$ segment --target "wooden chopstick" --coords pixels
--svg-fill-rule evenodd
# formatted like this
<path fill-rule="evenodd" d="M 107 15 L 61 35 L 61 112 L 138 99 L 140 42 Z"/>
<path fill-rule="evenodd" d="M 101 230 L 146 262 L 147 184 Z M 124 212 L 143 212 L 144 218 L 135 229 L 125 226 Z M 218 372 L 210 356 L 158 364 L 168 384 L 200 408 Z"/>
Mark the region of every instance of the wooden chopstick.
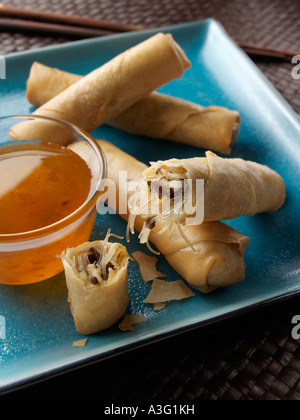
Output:
<path fill-rule="evenodd" d="M 146 29 L 141 26 L 108 21 L 106 20 L 65 14 L 10 6 L 0 3 L 0 30 L 10 31 L 33 32 L 43 34 L 59 35 L 64 37 L 87 38 L 95 37 L 128 31 L 134 31 Z M 290 62 L 293 57 L 300 54 L 300 52 L 270 49 L 248 44 L 237 41 L 237 45 L 245 51 L 251 58 L 262 59 L 270 61 L 283 61 Z"/>
<path fill-rule="evenodd" d="M 291 63 L 292 58 L 297 55 L 300 55 L 300 52 L 296 52 L 284 50 L 278 50 L 265 48 L 254 45 L 247 44 L 239 42 L 237 44 L 250 56 L 256 58 L 262 58 L 272 60 L 286 61 Z"/>
<path fill-rule="evenodd" d="M 84 17 L 77 15 L 72 15 L 41 10 L 22 8 L 6 5 L 0 2 L 0 16 L 5 16 L 15 18 L 34 20 L 41 22 L 47 22 L 57 24 L 77 26 L 82 27 L 93 28 L 115 32 L 121 32 L 139 30 L 143 29 L 142 27 L 130 24 L 124 24 L 117 22 L 113 22 L 101 19 L 97 19 L 88 17 Z"/>
<path fill-rule="evenodd" d="M 2 18 L 0 16 L 0 31 L 14 32 L 17 31 L 23 32 L 43 34 L 52 35 L 58 35 L 64 37 L 69 37 L 82 39 L 87 38 L 97 37 L 117 33 L 112 31 L 83 27 L 58 24 L 44 22 L 30 21 L 18 19 Z"/>

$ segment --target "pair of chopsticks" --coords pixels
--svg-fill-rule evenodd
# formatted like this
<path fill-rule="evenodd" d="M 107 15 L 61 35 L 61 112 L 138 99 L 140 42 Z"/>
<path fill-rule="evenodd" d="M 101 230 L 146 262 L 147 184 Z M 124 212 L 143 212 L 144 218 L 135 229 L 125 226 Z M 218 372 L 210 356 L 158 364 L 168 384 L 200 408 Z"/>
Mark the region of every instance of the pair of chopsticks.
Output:
<path fill-rule="evenodd" d="M 146 28 L 135 25 L 118 23 L 105 20 L 60 13 L 56 13 L 39 10 L 25 9 L 6 5 L 0 2 L 0 31 L 14 31 L 61 36 L 64 37 L 74 37 L 79 39 L 96 37 L 124 32 L 142 30 Z M 274 61 L 284 61 L 291 62 L 293 57 L 300 54 L 300 52 L 287 51 L 270 49 L 238 42 L 236 43 L 251 57 Z"/>
<path fill-rule="evenodd" d="M 292 58 L 297 55 L 300 55 L 300 52 L 289 51 L 285 50 L 277 50 L 259 47 L 254 45 L 245 44 L 245 43 L 238 42 L 237 44 L 251 57 L 254 58 L 263 58 L 267 60 L 271 60 L 284 61 L 291 63 Z"/>
<path fill-rule="evenodd" d="M 35 32 L 41 34 L 48 34 L 74 37 L 79 38 L 88 38 L 124 32 L 145 29 L 140 26 L 109 21 L 105 20 L 60 13 L 55 13 L 41 10 L 27 9 L 11 6 L 0 3 L 0 31 L 20 31 Z"/>

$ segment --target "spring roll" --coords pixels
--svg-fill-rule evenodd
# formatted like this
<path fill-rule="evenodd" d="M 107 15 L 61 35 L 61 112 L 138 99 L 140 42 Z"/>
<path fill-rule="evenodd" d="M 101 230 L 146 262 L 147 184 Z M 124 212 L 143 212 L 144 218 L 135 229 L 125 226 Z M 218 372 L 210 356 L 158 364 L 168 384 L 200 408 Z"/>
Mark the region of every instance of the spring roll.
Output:
<path fill-rule="evenodd" d="M 201 225 L 189 226 L 182 226 L 182 235 L 175 225 L 162 233 L 163 226 L 159 221 L 150 231 L 149 240 L 166 259 L 171 266 L 194 288 L 206 294 L 217 288 L 233 285 L 244 280 L 246 267 L 243 256 L 251 239 L 221 222 L 202 223 Z M 128 180 L 135 179 L 141 179 L 143 171 L 147 169 L 146 165 L 105 140 L 98 140 L 105 154 L 108 162 L 108 173 L 107 180 L 112 181 L 116 188 L 116 196 L 115 209 L 126 221 L 130 216 L 127 208 L 124 212 L 119 199 L 121 186 L 118 173 L 126 171 Z M 90 158 L 85 143 L 79 142 L 68 146 L 88 162 Z M 135 230 L 142 231 L 146 221 L 138 215 L 135 219 Z M 129 200 L 132 192 L 127 190 Z M 147 242 L 150 250 L 154 248 Z"/>
<path fill-rule="evenodd" d="M 189 68 L 191 64 L 181 47 L 175 42 L 171 34 L 158 33 L 154 36 L 120 54 L 102 66 L 76 82 L 37 109 L 33 114 L 61 119 L 78 126 L 85 131 L 90 132 L 111 118 L 117 115 L 159 87 L 179 77 Z M 10 133 L 11 138 L 15 140 L 36 137 L 38 121 L 30 121 L 13 126 Z M 60 133 L 60 138 L 56 138 L 63 146 L 71 141 Z M 53 132 L 48 139 L 53 141 Z M 47 130 L 44 126 L 39 129 Z"/>
<path fill-rule="evenodd" d="M 140 100 L 118 115 L 106 121 L 107 124 L 130 133 L 182 143 L 209 150 L 213 150 L 226 155 L 230 154 L 233 146 L 239 134 L 241 121 L 240 114 L 236 111 L 217 106 L 206 107 L 178 98 L 156 92 L 154 92 Z M 35 62 L 31 68 L 27 84 L 27 99 L 33 105 L 39 107 L 84 77 L 70 73 Z"/>
<path fill-rule="evenodd" d="M 128 256 L 126 248 L 122 244 L 109 242 L 109 232 L 104 241 L 87 242 L 75 248 L 69 249 L 61 256 L 65 271 L 66 281 L 71 312 L 73 316 L 76 328 L 78 332 L 85 335 L 94 334 L 110 327 L 124 315 L 129 302 L 127 270 L 128 262 Z"/>
<path fill-rule="evenodd" d="M 206 152 L 206 158 L 176 159 L 155 162 L 143 172 L 144 182 L 143 187 L 132 195 L 129 205 L 131 213 L 140 215 L 149 222 L 144 231 L 146 239 L 150 231 L 148 227 L 160 220 L 168 229 L 173 223 L 189 224 L 189 218 L 195 218 L 195 212 L 200 209 L 197 205 L 200 198 L 197 192 L 196 180 L 204 180 L 204 209 L 203 220 L 207 222 L 232 219 L 241 216 L 251 216 L 258 213 L 275 212 L 284 204 L 286 194 L 284 181 L 280 175 L 268 167 L 257 163 L 240 159 L 224 159 L 211 152 Z"/>

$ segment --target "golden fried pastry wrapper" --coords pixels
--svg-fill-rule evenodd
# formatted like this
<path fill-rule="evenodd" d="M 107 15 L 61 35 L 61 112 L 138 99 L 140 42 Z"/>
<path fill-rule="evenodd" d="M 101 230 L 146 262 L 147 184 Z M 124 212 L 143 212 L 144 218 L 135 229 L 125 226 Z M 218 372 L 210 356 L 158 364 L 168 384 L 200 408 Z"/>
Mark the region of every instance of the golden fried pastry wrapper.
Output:
<path fill-rule="evenodd" d="M 132 254 L 132 256 L 138 263 L 142 277 L 145 282 L 148 282 L 161 277 L 166 277 L 166 275 L 158 271 L 156 267 L 158 260 L 155 256 L 150 256 L 140 251 L 137 251 Z"/>
<path fill-rule="evenodd" d="M 153 284 L 152 282 L 152 287 L 148 295 L 143 302 L 146 303 L 153 303 L 153 304 L 169 302 L 175 300 L 180 300 L 188 298 L 195 296 L 195 295 L 189 288 L 182 280 L 171 281 L 167 281 L 158 279 L 154 279 Z"/>

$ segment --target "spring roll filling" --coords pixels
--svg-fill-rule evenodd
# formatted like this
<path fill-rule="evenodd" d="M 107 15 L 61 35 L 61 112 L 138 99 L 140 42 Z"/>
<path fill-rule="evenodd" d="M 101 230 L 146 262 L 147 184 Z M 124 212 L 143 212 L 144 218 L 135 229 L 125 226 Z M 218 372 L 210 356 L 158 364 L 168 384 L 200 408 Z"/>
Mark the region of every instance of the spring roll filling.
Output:
<path fill-rule="evenodd" d="M 137 215 L 141 216 L 144 220 L 144 224 L 139 236 L 140 242 L 145 243 L 149 246 L 149 236 L 157 221 L 162 222 L 163 227 L 158 234 L 162 234 L 166 229 L 170 229 L 176 223 L 181 234 L 189 246 L 193 247 L 182 231 L 181 225 L 185 223 L 187 215 L 194 215 L 196 209 L 195 205 L 194 182 L 191 184 L 184 183 L 187 178 L 187 170 L 178 162 L 174 159 L 166 163 L 161 161 L 154 163 L 144 172 L 144 179 L 138 189 L 133 193 L 129 199 L 129 208 L 130 212 L 128 221 L 127 238 L 128 239 L 129 232 L 134 233 L 134 227 L 135 219 Z"/>
<path fill-rule="evenodd" d="M 84 249 L 77 254 L 72 256 L 72 259 L 62 255 L 61 258 L 68 259 L 70 264 L 87 286 L 88 285 L 101 285 L 110 280 L 114 273 L 120 268 L 127 257 L 127 253 L 122 245 L 118 243 L 109 243 L 110 236 L 117 236 L 110 233 L 109 231 L 104 241 L 99 243 L 99 245 L 95 245 L 89 248 Z"/>

